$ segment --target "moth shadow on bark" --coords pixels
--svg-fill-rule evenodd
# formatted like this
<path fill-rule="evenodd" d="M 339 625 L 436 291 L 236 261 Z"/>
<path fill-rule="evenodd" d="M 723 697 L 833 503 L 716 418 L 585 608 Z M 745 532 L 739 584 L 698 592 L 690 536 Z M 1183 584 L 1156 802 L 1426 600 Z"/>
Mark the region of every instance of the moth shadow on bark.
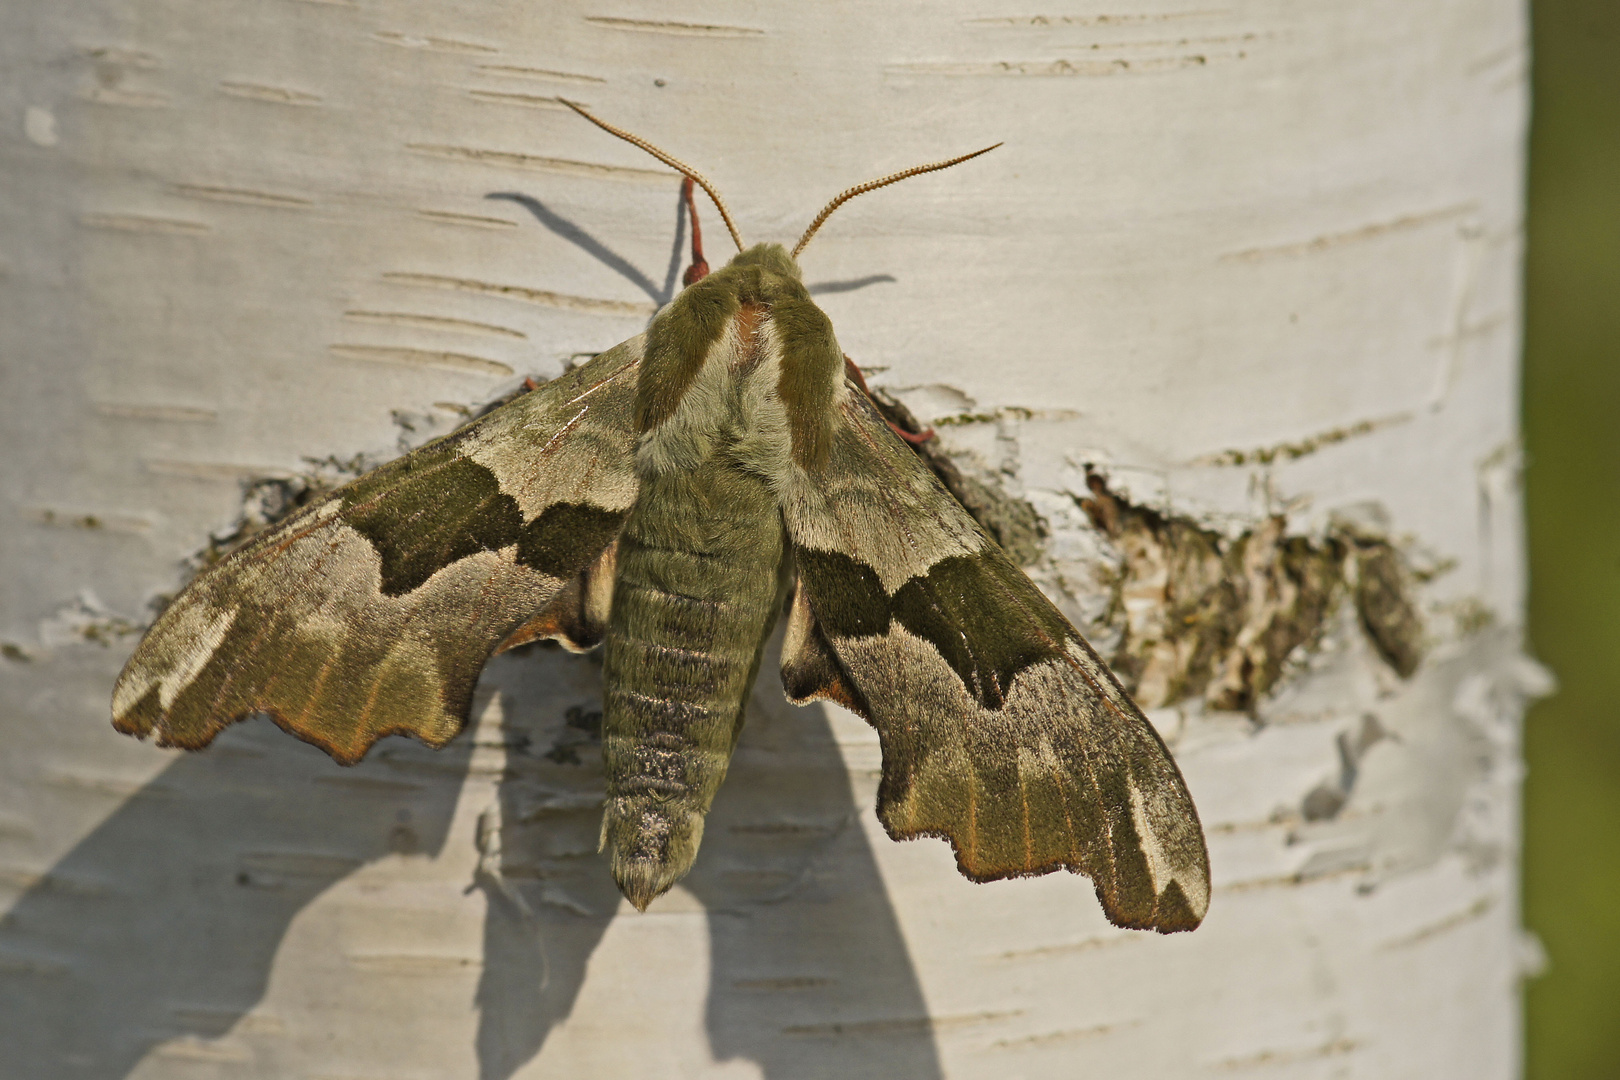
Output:
<path fill-rule="evenodd" d="M 438 753 L 406 740 L 388 739 L 355 769 L 339 769 L 318 749 L 296 741 L 262 718 L 234 726 L 204 752 L 182 755 L 124 803 L 25 891 L 0 920 L 0 946 L 7 962 L 0 988 L 0 1075 L 120 1079 L 154 1053 L 179 1068 L 183 1061 L 228 1055 L 229 1046 L 219 1042 L 262 1000 L 276 954 L 293 919 L 324 891 L 369 863 L 392 856 L 434 856 L 443 847 L 470 756 L 469 739 Z"/>
<path fill-rule="evenodd" d="M 490 900 L 485 937 L 478 1045 L 482 1080 L 506 1080 L 540 1052 L 550 1032 L 572 1012 L 589 960 L 613 919 L 704 918 L 711 954 L 705 1025 L 715 1060 L 751 1059 L 770 1080 L 822 1077 L 938 1077 L 940 1066 L 921 988 L 861 822 L 848 771 L 821 706 L 799 709 L 782 698 L 774 655 L 768 654 L 728 776 L 709 816 L 695 869 L 642 916 L 622 902 L 597 847 L 602 789 L 597 725 L 600 697 L 567 704 L 538 688 L 531 694 L 522 686 L 554 664 L 580 660 L 541 652 L 529 672 L 502 674 L 507 765 L 499 794 L 499 839 L 486 839 L 486 873 L 479 875 Z M 664 977 L 652 967 L 636 976 L 641 986 Z"/>
<path fill-rule="evenodd" d="M 597 846 L 603 792 L 598 741 L 600 678 L 588 659 L 541 652 L 497 659 L 479 693 L 500 695 L 499 751 L 489 721 L 437 752 L 404 738 L 384 740 L 359 767 L 344 769 L 261 718 L 234 726 L 204 752 L 180 755 L 29 886 L 0 919 L 0 1076 L 104 1080 L 252 1060 L 257 1075 L 290 1075 L 310 1047 L 303 1037 L 281 1048 L 280 1016 L 258 1009 L 292 921 L 322 894 L 382 859 L 395 861 L 372 884 L 412 878 L 416 858 L 456 857 L 450 824 L 468 784 L 484 784 L 493 802 L 479 829 L 483 856 L 473 882 L 487 896 L 475 1050 L 482 1080 L 504 1080 L 524 1067 L 574 1009 L 592 956 L 613 920 L 683 916 L 707 920 L 710 958 L 705 1021 L 714 1058 L 754 1060 L 771 1080 L 833 1076 L 938 1077 L 940 1069 L 920 987 L 865 835 L 844 763 L 822 710 L 786 704 L 768 657 L 729 777 L 716 802 L 694 872 L 644 917 L 623 904 Z M 344 931 L 335 969 L 320 976 L 328 994 L 367 994 L 368 1038 L 410 1039 L 425 1013 L 466 1007 L 466 984 L 382 973 L 361 940 Z M 389 900 L 346 896 L 372 933 L 407 960 L 436 946 L 419 938 L 449 924 L 450 912 L 419 914 L 389 926 Z M 682 982 L 653 968 L 636 976 L 641 983 Z"/>
<path fill-rule="evenodd" d="M 889 273 L 875 273 L 852 279 L 811 283 L 807 284 L 807 291 L 813 296 L 837 294 L 858 291 L 872 285 L 886 283 L 895 283 L 899 280 Z"/>

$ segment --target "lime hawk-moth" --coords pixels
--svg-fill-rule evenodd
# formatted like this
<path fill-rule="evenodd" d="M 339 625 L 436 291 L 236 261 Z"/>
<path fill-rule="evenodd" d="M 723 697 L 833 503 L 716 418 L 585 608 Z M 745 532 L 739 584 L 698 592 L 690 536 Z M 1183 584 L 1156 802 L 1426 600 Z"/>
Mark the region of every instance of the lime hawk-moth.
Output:
<path fill-rule="evenodd" d="M 1197 927 L 1209 903 L 1208 859 L 1201 827 L 1183 780 L 1159 736 L 1089 645 L 949 493 L 878 412 L 803 283 L 796 257 L 833 208 L 854 194 L 975 155 L 909 170 L 843 192 L 812 224 L 791 254 L 775 243 L 744 248 L 724 204 L 703 177 L 656 148 L 585 113 L 593 122 L 651 152 L 709 192 L 740 252 L 715 273 L 696 261 L 686 286 L 639 335 L 453 432 L 359 478 L 265 531 L 190 582 L 148 631 L 117 681 L 112 709 L 118 730 L 198 749 L 229 724 L 259 712 L 348 765 L 384 735 L 407 734 L 441 747 L 465 725 L 479 672 L 493 653 L 543 638 L 582 652 L 604 643 L 603 754 L 608 788 L 601 836 L 621 891 L 642 910 L 691 868 L 707 811 L 726 772 L 768 636 L 785 610 L 781 678 L 791 701 L 831 700 L 863 716 L 879 733 L 883 763 L 877 813 L 892 838 L 941 837 L 953 844 L 960 872 L 978 882 L 1068 869 L 1089 876 L 1114 924 L 1170 932 Z"/>

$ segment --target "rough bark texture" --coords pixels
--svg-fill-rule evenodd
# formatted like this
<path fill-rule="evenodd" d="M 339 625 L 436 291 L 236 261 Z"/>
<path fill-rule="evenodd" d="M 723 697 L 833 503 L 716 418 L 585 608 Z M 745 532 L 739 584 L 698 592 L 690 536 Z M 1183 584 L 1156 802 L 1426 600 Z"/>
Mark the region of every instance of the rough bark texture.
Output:
<path fill-rule="evenodd" d="M 1512 1077 L 1518 1072 L 1517 737 L 1522 700 L 1546 680 L 1519 652 L 1521 569 L 1515 411 L 1525 39 L 1522 7 L 1510 0 L 1155 6 L 911 4 L 874 16 L 859 6 L 380 0 L 56 0 L 0 5 L 0 457 L 6 464 L 0 508 L 0 1072 L 49 1077 L 1196 1076 Z M 555 103 L 574 97 L 702 168 L 725 192 L 747 240 L 791 240 L 826 199 L 852 182 L 1005 139 L 994 155 L 857 200 L 831 219 L 802 262 L 848 353 L 941 439 L 942 450 L 1102 650 L 1166 670 L 1191 633 L 1166 536 L 1196 539 L 1224 612 L 1203 679 L 1162 680 L 1155 710 L 1208 826 L 1216 893 L 1205 927 L 1171 939 L 1110 929 L 1084 881 L 1065 875 L 981 887 L 959 879 L 944 843 L 890 844 L 875 821 L 876 735 L 846 713 L 792 709 L 766 680 L 692 876 L 643 916 L 627 912 L 597 854 L 599 667 L 540 649 L 505 657 L 486 674 L 478 728 L 439 755 L 398 741 L 347 771 L 260 721 L 244 724 L 201 755 L 168 754 L 110 731 L 107 693 L 149 605 L 240 511 L 245 480 L 258 514 L 302 488 L 263 482 L 442 432 L 483 401 L 633 334 L 676 286 L 682 259 L 674 176 Z M 1088 474 L 1138 513 L 1134 534 L 1094 525 Z M 710 261 L 729 254 L 710 214 Z"/>

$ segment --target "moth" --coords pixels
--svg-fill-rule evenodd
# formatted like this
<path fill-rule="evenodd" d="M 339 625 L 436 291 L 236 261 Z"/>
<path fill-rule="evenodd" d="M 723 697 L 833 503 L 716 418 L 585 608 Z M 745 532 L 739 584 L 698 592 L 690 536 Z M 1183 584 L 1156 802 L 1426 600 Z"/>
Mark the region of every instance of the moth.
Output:
<path fill-rule="evenodd" d="M 635 337 L 455 431 L 361 477 L 259 535 L 191 582 L 154 622 L 118 679 L 112 704 L 116 729 L 168 745 L 200 749 L 227 725 L 259 713 L 349 765 L 384 735 L 404 734 L 439 748 L 465 725 L 477 677 L 491 654 L 545 638 L 580 652 L 603 644 L 605 805 L 601 836 L 621 892 L 643 911 L 692 867 L 774 624 L 786 612 L 780 678 L 791 701 L 832 700 L 876 727 L 884 761 L 876 811 L 891 838 L 943 837 L 963 874 L 978 882 L 1067 870 L 1090 876 L 1109 920 L 1168 933 L 1197 927 L 1209 903 L 1208 855 L 1194 804 L 1162 740 L 1086 641 L 949 493 L 878 412 L 802 282 L 797 257 L 828 215 L 851 196 L 978 155 L 917 167 L 845 191 L 820 212 L 791 252 L 774 243 L 745 248 L 722 200 L 704 178 L 670 155 L 574 106 L 588 120 L 660 158 L 710 195 L 740 253 L 712 274 L 698 256 L 685 288 Z"/>

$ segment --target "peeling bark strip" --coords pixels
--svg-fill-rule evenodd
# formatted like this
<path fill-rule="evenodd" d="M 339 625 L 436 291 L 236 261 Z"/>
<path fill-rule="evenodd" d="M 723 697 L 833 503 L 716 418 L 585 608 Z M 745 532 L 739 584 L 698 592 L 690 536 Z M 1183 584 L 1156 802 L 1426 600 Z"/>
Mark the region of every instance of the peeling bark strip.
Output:
<path fill-rule="evenodd" d="M 1140 704 L 1153 708 L 1200 696 L 1211 709 L 1250 711 L 1277 682 L 1295 649 L 1314 647 L 1335 604 L 1347 593 L 1355 604 L 1361 625 L 1378 654 L 1404 679 L 1414 674 L 1422 658 L 1422 623 L 1411 595 L 1412 575 L 1398 549 L 1387 538 L 1367 528 L 1337 522 L 1322 540 L 1286 535 L 1287 519 L 1279 513 L 1232 540 L 1187 518 L 1136 505 L 1110 491 L 1102 475 L 1087 472 L 1091 497 L 1078 500 L 1094 525 L 1108 535 L 1120 553 L 1110 618 L 1124 633 L 1110 664 Z"/>

